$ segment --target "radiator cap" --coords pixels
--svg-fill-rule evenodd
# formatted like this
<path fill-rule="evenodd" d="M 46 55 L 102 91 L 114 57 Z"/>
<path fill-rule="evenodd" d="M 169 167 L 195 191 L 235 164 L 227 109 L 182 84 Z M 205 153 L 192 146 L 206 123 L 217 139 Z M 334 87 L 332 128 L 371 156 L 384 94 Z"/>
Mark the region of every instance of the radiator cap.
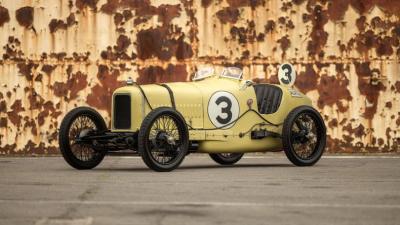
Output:
<path fill-rule="evenodd" d="M 129 77 L 126 82 L 126 85 L 133 85 L 135 83 L 133 79 L 130 77 Z"/>

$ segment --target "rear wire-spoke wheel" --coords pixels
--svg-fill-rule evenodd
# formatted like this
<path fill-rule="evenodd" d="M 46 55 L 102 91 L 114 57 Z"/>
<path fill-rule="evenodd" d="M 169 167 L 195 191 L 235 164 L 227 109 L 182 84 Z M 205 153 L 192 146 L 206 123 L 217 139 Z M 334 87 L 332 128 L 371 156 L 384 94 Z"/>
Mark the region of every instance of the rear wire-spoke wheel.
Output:
<path fill-rule="evenodd" d="M 178 167 L 187 153 L 189 144 L 189 137 L 186 124 L 182 116 L 178 112 L 171 108 L 167 107 L 160 107 L 149 113 L 143 121 L 140 129 L 138 137 L 139 151 L 145 164 L 150 168 L 156 171 L 163 172 L 170 171 Z"/>
<path fill-rule="evenodd" d="M 283 127 L 283 131 L 282 135 L 284 151 L 290 161 L 297 166 L 310 166 L 315 164 L 321 157 L 324 151 L 326 143 L 326 129 L 321 116 L 316 110 L 308 106 L 300 106 L 291 111 L 285 120 Z"/>
<path fill-rule="evenodd" d="M 80 107 L 72 110 L 65 116 L 60 126 L 59 139 L 60 150 L 64 158 L 68 164 L 77 169 L 91 169 L 97 166 L 103 159 L 106 153 L 105 151 L 95 150 L 91 143 L 77 142 L 78 139 L 97 131 L 103 131 L 107 129 L 106 125 L 101 115 L 91 108 L 85 107 Z"/>
<path fill-rule="evenodd" d="M 216 162 L 222 165 L 232 165 L 239 161 L 242 157 L 245 154 L 241 153 L 212 153 L 208 155 Z"/>

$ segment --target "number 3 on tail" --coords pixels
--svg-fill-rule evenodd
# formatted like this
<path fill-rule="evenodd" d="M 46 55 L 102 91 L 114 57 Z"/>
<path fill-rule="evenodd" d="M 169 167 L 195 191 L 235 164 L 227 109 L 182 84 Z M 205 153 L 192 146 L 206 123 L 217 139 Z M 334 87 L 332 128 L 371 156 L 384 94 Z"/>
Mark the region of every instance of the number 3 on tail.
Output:
<path fill-rule="evenodd" d="M 293 66 L 291 64 L 287 63 L 280 65 L 278 71 L 278 78 L 281 85 L 290 86 L 291 86 L 294 84 L 296 77 L 296 73 Z"/>

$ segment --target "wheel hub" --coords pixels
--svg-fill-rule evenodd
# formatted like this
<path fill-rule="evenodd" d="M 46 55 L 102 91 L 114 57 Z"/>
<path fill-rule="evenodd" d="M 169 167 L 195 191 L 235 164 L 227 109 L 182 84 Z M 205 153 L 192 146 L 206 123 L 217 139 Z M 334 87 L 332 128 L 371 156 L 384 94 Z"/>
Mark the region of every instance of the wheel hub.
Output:
<path fill-rule="evenodd" d="M 175 138 L 169 135 L 164 131 L 159 131 L 156 136 L 154 140 L 153 138 L 153 144 L 159 148 L 165 148 L 167 144 L 168 145 L 176 145 Z"/>
<path fill-rule="evenodd" d="M 300 143 L 303 144 L 309 141 L 310 132 L 309 131 L 305 126 L 302 126 L 302 130 L 301 128 L 300 131 L 295 134 L 295 140 Z"/>
<path fill-rule="evenodd" d="M 78 138 L 81 138 L 87 136 L 92 132 L 94 131 L 91 129 L 82 129 L 84 130 L 80 131 Z"/>

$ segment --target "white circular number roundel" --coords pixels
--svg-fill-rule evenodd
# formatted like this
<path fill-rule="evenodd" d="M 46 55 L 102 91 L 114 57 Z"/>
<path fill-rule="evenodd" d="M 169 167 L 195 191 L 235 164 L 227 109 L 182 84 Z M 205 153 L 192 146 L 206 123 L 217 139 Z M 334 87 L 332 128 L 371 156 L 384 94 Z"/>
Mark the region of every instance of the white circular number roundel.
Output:
<path fill-rule="evenodd" d="M 240 109 L 239 108 L 239 104 L 236 98 L 231 93 L 224 91 L 219 91 L 214 93 L 209 100 L 208 107 L 208 115 L 211 121 L 215 127 L 224 127 L 220 129 L 230 128 L 235 123 L 231 122 L 234 121 L 238 118 Z"/>
<path fill-rule="evenodd" d="M 294 83 L 296 79 L 296 73 L 294 68 L 291 64 L 287 63 L 286 63 L 279 66 L 278 74 L 278 78 L 281 85 L 292 86 Z"/>

